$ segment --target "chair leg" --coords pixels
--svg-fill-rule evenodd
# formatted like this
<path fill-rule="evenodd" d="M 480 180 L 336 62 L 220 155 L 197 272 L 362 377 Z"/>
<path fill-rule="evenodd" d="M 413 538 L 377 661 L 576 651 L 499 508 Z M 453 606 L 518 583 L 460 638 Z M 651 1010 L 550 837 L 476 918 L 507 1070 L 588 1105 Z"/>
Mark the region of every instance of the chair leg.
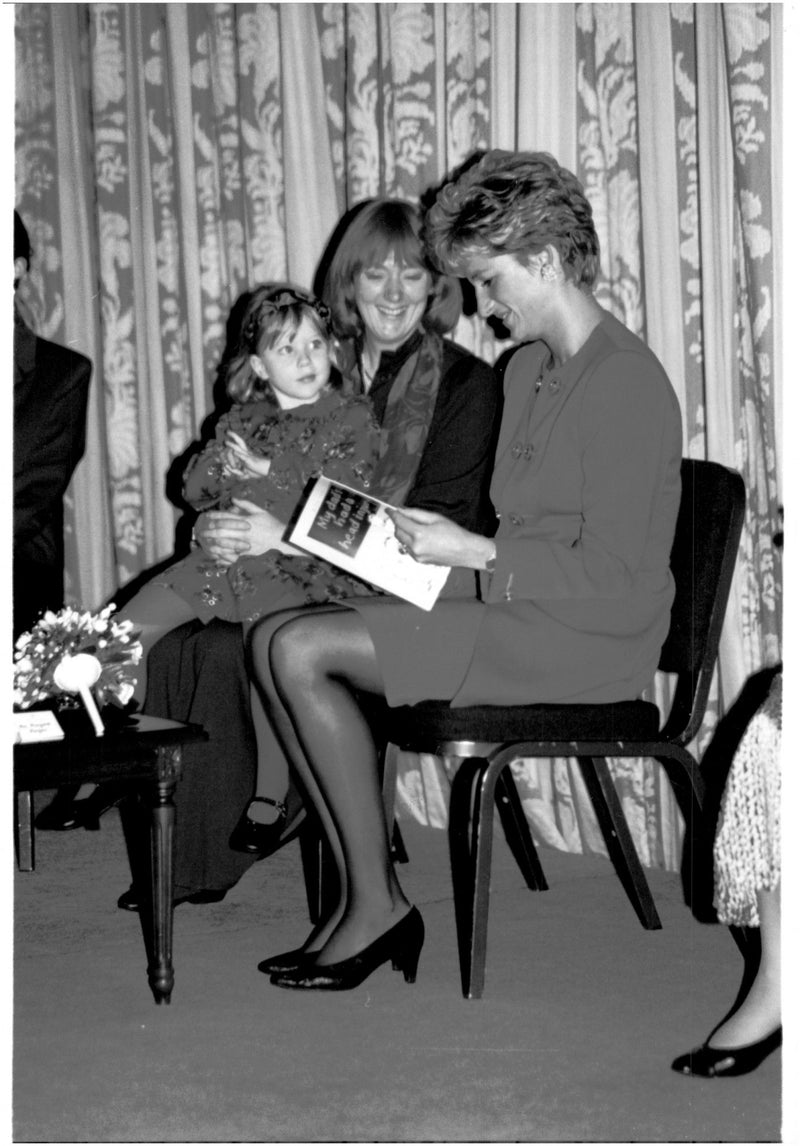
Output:
<path fill-rule="evenodd" d="M 399 826 L 395 819 L 392 828 L 390 843 L 390 853 L 391 857 L 394 862 L 404 864 L 409 862 L 409 858 Z"/>
<path fill-rule="evenodd" d="M 449 817 L 449 838 L 462 990 L 464 998 L 481 998 L 484 985 L 488 921 L 493 821 L 493 802 L 496 774 L 490 771 L 490 762 L 479 758 L 466 758 L 457 771 L 452 784 Z"/>
<path fill-rule="evenodd" d="M 320 921 L 323 906 L 326 858 L 327 847 L 315 817 L 308 816 L 298 835 L 309 916 L 312 925 Z"/>
<path fill-rule="evenodd" d="M 495 792 L 495 802 L 509 847 L 529 888 L 533 890 L 547 890 L 548 886 L 519 796 L 510 766 L 505 766 L 498 775 Z"/>
<path fill-rule="evenodd" d="M 395 744 L 387 743 L 384 748 L 381 761 L 382 777 L 382 793 L 386 826 L 393 825 L 395 817 L 395 799 L 398 770 L 399 750 Z"/>
<path fill-rule="evenodd" d="M 606 760 L 601 757 L 579 757 L 578 762 L 598 819 L 613 866 L 643 927 L 649 930 L 660 929 L 661 923 L 632 839 Z"/>
<path fill-rule="evenodd" d="M 705 779 L 697 763 L 688 751 L 676 745 L 672 747 L 669 755 L 664 754 L 654 757 L 665 770 L 687 826 L 691 823 L 691 817 L 702 813 L 706 795 L 706 786 Z"/>
<path fill-rule="evenodd" d="M 35 870 L 35 839 L 32 815 L 32 794 L 30 790 L 16 792 L 15 829 L 18 870 L 29 872 Z"/>
<path fill-rule="evenodd" d="M 390 825 L 390 844 L 391 856 L 394 862 L 408 863 L 408 856 L 400 830 L 395 817 L 395 800 L 398 768 L 399 750 L 395 744 L 387 743 L 384 748 L 382 758 L 382 793 L 385 819 L 388 829 Z"/>

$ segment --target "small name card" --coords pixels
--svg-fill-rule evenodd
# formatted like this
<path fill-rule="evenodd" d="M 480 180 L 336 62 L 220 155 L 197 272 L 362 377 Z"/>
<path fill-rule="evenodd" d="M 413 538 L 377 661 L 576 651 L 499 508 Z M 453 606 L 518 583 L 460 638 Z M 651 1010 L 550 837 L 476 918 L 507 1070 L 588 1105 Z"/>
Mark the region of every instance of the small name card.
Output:
<path fill-rule="evenodd" d="M 64 732 L 55 715 L 51 710 L 13 713 L 15 737 L 14 742 L 20 744 L 64 739 Z"/>

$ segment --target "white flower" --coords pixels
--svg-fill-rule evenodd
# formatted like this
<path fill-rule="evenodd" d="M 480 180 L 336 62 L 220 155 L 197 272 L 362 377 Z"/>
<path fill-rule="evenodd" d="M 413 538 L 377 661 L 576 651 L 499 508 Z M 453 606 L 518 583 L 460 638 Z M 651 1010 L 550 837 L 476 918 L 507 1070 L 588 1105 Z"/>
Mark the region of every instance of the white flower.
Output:
<path fill-rule="evenodd" d="M 132 683 L 128 681 L 124 681 L 115 690 L 117 698 L 118 698 L 123 706 L 132 698 L 134 691 L 134 687 Z"/>

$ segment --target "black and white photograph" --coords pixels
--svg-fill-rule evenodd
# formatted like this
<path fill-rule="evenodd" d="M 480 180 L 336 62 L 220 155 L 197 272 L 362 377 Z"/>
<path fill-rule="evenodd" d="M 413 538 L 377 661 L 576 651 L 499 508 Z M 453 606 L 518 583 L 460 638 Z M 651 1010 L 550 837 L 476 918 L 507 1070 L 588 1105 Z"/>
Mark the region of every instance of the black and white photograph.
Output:
<path fill-rule="evenodd" d="M 800 1141 L 791 936 L 798 866 L 781 810 L 800 797 L 791 759 L 794 681 L 783 565 L 794 554 L 791 488 L 792 313 L 797 222 L 782 190 L 790 177 L 797 3 L 349 2 L 19 3 L 0 7 L 14 180 L 11 458 L 8 625 L 12 642 L 13 849 L 9 877 L 7 1096 L 0 1133 L 14 1143 L 759 1143 Z"/>

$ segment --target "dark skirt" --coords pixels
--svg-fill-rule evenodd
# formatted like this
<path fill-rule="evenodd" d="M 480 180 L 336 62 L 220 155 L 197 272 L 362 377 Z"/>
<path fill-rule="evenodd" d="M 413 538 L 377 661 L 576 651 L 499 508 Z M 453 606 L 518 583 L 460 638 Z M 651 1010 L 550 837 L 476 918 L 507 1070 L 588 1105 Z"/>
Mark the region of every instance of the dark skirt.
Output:
<path fill-rule="evenodd" d="M 175 788 L 176 824 L 175 896 L 184 896 L 200 890 L 226 889 L 236 883 L 257 857 L 234 851 L 228 845 L 229 837 L 254 789 L 257 759 L 241 625 L 213 619 L 207 626 L 196 620 L 172 630 L 153 647 L 148 660 L 148 683 L 144 711 L 152 715 L 203 725 L 209 741 L 184 747 L 182 777 Z"/>

